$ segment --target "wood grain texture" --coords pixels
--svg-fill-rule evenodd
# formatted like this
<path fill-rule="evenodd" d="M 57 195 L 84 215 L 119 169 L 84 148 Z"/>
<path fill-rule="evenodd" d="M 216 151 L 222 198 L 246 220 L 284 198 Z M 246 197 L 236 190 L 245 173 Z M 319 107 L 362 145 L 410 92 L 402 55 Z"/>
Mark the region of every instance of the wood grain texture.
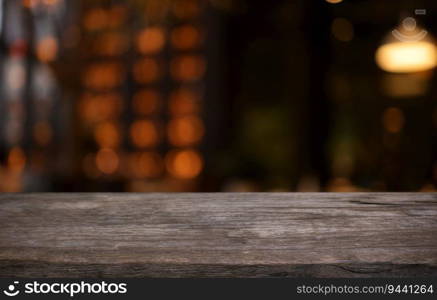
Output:
<path fill-rule="evenodd" d="M 194 277 L 262 277 L 266 276 L 315 277 L 336 277 L 437 276 L 437 194 L 413 193 L 363 193 L 345 194 L 277 193 L 235 194 L 218 193 L 210 194 L 0 194 L 0 277 Z"/>

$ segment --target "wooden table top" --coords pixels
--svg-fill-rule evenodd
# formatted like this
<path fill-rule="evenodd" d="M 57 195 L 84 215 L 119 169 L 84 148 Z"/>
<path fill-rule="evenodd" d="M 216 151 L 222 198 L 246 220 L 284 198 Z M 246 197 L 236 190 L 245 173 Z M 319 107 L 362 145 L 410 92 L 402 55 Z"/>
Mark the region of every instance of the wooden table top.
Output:
<path fill-rule="evenodd" d="M 129 194 L 0 194 L 0 277 L 266 277 L 289 276 L 334 277 L 437 276 L 437 194 L 425 193 L 261 193 Z"/>

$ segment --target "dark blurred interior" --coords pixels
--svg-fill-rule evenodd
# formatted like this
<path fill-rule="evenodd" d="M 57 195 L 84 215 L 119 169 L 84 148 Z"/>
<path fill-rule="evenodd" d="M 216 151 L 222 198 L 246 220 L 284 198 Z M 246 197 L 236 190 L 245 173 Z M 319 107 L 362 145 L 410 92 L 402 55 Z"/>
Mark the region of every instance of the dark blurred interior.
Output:
<path fill-rule="evenodd" d="M 435 40 L 437 33 L 437 1 L 350 0 L 50 0 L 0 0 L 0 192 L 188 192 L 299 191 L 303 192 L 414 191 L 437 191 L 437 93 L 434 69 L 437 63 Z"/>

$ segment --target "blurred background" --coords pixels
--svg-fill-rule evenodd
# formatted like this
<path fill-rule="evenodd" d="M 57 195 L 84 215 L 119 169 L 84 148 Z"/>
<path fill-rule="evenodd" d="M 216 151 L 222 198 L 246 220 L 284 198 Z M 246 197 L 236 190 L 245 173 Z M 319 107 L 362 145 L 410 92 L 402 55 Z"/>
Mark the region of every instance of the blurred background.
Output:
<path fill-rule="evenodd" d="M 7 192 L 182 192 L 297 191 L 306 192 L 329 191 L 343 192 L 366 191 L 437 191 L 437 88 L 434 70 L 437 60 L 434 38 L 437 34 L 436 1 L 346 0 L 0 0 L 0 191 Z"/>

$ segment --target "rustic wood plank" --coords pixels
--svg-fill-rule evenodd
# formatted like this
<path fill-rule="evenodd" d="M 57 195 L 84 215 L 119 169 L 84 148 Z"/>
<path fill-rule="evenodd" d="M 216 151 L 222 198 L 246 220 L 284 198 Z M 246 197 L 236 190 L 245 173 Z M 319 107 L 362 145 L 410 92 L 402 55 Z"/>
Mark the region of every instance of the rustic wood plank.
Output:
<path fill-rule="evenodd" d="M 341 277 L 437 276 L 437 194 L 413 193 L 366 193 L 344 194 L 275 193 L 235 194 L 218 193 L 211 194 L 0 194 L 0 277 L 20 277 L 24 276 L 45 277 L 238 277 L 287 276 Z"/>

